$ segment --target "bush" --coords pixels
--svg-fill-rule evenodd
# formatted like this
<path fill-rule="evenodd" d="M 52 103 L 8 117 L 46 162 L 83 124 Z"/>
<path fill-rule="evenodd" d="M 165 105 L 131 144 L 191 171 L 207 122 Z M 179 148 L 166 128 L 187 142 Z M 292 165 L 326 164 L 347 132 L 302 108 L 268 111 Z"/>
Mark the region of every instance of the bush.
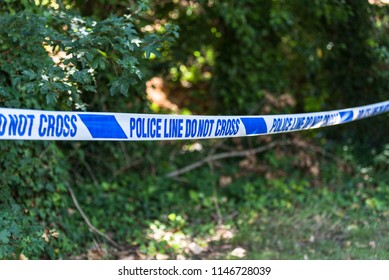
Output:
<path fill-rule="evenodd" d="M 4 27 L 0 31 L 0 103 L 4 107 L 67 110 L 111 110 L 145 112 L 149 109 L 144 93 L 144 84 L 139 82 L 146 77 L 151 54 L 158 55 L 158 49 L 164 44 L 170 44 L 177 34 L 173 26 L 165 25 L 159 33 L 141 33 L 139 19 L 148 8 L 142 1 L 132 8 L 131 14 L 111 15 L 103 19 L 81 16 L 77 10 L 77 6 L 69 2 L 66 6 L 46 4 L 31 4 L 31 1 L 6 1 L 1 7 L 0 25 Z M 12 257 L 17 258 L 21 253 L 31 258 L 56 257 L 72 252 L 78 246 L 74 239 L 82 243 L 83 232 L 75 233 L 75 223 L 70 221 L 67 217 L 73 203 L 68 195 L 68 187 L 77 185 L 78 179 L 88 173 L 88 157 L 96 153 L 101 160 L 100 164 L 105 173 L 103 162 L 117 162 L 116 170 L 120 170 L 126 159 L 120 158 L 121 152 L 130 153 L 134 150 L 131 161 L 143 156 L 141 147 L 129 144 L 123 145 L 124 149 L 119 152 L 116 147 L 102 143 L 60 143 L 16 141 L 1 141 L 0 146 L 2 172 L 0 176 L 1 198 L 0 240 L 2 244 L 0 252 L 0 258 Z M 74 242 L 65 242 L 69 236 Z M 54 241 L 61 235 L 61 242 Z M 113 175 L 108 174 L 105 179 Z"/>

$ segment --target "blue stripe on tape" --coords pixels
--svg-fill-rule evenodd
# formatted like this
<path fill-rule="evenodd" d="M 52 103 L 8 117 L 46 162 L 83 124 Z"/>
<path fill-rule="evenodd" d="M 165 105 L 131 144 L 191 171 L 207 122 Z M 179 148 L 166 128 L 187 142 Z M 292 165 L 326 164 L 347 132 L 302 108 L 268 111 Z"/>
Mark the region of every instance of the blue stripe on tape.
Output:
<path fill-rule="evenodd" d="M 253 117 L 251 118 L 240 118 L 246 130 L 246 135 L 259 134 L 263 134 L 267 133 L 267 126 L 265 121 L 264 118 L 260 117 Z"/>
<path fill-rule="evenodd" d="M 339 112 L 342 124 L 344 122 L 347 122 L 352 121 L 353 117 L 353 111 L 349 110 L 350 111 L 343 111 Z"/>
<path fill-rule="evenodd" d="M 78 114 L 78 115 L 88 129 L 91 134 L 93 138 L 119 139 L 127 139 L 126 135 L 114 116 L 112 115 L 106 115 L 84 114 Z"/>

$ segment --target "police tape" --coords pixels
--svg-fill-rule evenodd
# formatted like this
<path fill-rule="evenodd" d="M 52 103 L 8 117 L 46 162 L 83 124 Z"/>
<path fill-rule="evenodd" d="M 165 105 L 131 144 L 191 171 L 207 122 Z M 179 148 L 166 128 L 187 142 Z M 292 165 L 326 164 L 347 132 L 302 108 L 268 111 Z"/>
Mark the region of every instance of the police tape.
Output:
<path fill-rule="evenodd" d="M 370 117 L 389 112 L 389 100 L 382 102 L 359 107 L 331 111 L 299 114 L 244 116 L 205 116 L 115 113 L 69 112 L 0 108 L 0 140 L 55 140 L 120 141 L 153 140 L 174 140 L 219 138 L 263 135 L 290 132 L 317 128 L 341 124 Z"/>

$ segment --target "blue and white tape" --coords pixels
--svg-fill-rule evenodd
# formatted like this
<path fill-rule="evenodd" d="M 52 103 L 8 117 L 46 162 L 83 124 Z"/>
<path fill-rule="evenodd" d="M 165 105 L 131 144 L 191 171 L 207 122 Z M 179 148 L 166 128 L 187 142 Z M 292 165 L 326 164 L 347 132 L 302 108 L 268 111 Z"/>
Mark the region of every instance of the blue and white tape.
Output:
<path fill-rule="evenodd" d="M 323 112 L 295 114 L 252 116 L 202 116 L 143 114 L 67 112 L 0 108 L 0 139 L 19 140 L 50 140 L 125 141 L 148 140 L 173 140 L 218 138 L 263 135 L 290 132 L 317 128 L 341 124 L 370 117 L 389 112 L 389 101 L 353 108 Z"/>

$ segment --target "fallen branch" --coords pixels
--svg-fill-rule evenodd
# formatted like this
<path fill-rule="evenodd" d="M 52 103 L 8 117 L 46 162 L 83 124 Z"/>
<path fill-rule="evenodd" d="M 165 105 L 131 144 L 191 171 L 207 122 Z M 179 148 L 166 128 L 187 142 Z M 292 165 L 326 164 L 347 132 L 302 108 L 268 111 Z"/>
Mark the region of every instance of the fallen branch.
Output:
<path fill-rule="evenodd" d="M 279 145 L 285 145 L 289 143 L 286 141 L 275 141 L 263 146 L 252 149 L 247 150 L 239 151 L 226 152 L 205 157 L 201 160 L 193 163 L 187 166 L 174 171 L 164 175 L 169 178 L 173 178 L 197 168 L 207 163 L 211 163 L 211 162 L 223 159 L 237 157 L 244 157 L 255 154 L 261 153 L 265 151 L 269 150 Z"/>
<path fill-rule="evenodd" d="M 84 212 L 79 204 L 77 199 L 72 189 L 68 184 L 67 187 L 67 188 L 74 203 L 77 209 L 88 226 L 90 231 L 91 231 L 101 236 L 107 240 L 110 244 L 117 248 L 120 248 L 120 246 L 108 236 L 93 226 L 89 219 Z"/>

